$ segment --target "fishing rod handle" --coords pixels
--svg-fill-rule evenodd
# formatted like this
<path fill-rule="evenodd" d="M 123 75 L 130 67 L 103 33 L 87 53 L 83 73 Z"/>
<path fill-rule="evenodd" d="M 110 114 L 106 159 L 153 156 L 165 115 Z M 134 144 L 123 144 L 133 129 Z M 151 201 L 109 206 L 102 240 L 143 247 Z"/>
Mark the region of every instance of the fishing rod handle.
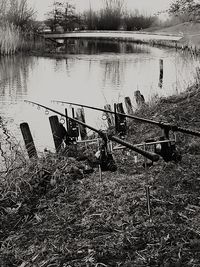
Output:
<path fill-rule="evenodd" d="M 179 126 L 167 123 L 162 123 L 161 121 L 160 126 L 163 129 L 168 129 L 169 131 L 176 132 L 181 132 L 187 134 L 189 134 L 195 136 L 200 137 L 200 132 L 198 131 L 193 130 L 184 128 L 183 127 L 179 127 Z"/>
<path fill-rule="evenodd" d="M 175 126 L 173 127 L 172 125 L 172 131 L 178 131 L 183 133 L 188 134 L 195 136 L 200 137 L 200 132 L 198 131 L 193 130 L 180 127 Z"/>

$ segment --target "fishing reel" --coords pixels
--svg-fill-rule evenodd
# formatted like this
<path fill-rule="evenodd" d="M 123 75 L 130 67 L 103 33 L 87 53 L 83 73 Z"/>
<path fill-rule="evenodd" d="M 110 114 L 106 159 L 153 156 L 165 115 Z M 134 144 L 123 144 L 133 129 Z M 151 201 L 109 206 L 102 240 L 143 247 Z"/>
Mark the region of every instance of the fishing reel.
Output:
<path fill-rule="evenodd" d="M 159 138 L 159 141 L 161 141 L 161 143 L 154 144 L 154 152 L 162 157 L 165 162 L 168 162 L 173 161 L 177 162 L 181 161 L 182 158 L 180 152 L 176 150 L 176 145 L 175 141 L 169 141 L 162 136 L 162 137 Z"/>
<path fill-rule="evenodd" d="M 124 116 L 116 114 L 115 117 L 115 127 L 117 134 L 118 132 L 121 137 L 125 136 L 127 131 L 127 127 L 126 118 Z"/>
<path fill-rule="evenodd" d="M 98 158 L 99 164 L 100 166 L 102 171 L 108 171 L 115 172 L 117 170 L 117 166 L 113 157 L 113 156 L 108 147 L 107 141 L 103 140 L 103 144 L 100 146 L 100 150 L 96 153 L 96 155 Z"/>
<path fill-rule="evenodd" d="M 75 139 L 79 137 L 79 128 L 76 122 L 73 121 L 69 119 L 68 122 L 68 133 L 69 137 Z"/>
<path fill-rule="evenodd" d="M 123 117 L 119 118 L 119 120 L 118 131 L 121 137 L 125 136 L 127 131 L 126 118 L 124 117 Z"/>

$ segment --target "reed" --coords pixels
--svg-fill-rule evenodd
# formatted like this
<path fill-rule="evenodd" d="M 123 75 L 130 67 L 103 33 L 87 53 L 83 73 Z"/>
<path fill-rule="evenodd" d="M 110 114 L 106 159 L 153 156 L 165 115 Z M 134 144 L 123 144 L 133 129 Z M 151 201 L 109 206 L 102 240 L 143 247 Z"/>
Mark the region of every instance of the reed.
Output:
<path fill-rule="evenodd" d="M 21 30 L 19 27 L 14 25 L 14 24 L 7 22 L 3 23 L 5 24 L 0 25 L 0 55 L 10 55 L 14 54 L 19 51 L 30 51 L 36 49 L 41 49 L 44 47 L 45 43 L 44 39 L 40 37 L 35 38 L 34 34 L 30 32 L 26 32 Z"/>
<path fill-rule="evenodd" d="M 14 26 L 14 25 L 7 22 L 3 23 L 5 24 L 0 25 L 0 54 L 5 55 L 9 55 L 13 54 L 18 50 L 20 49 L 21 45 L 21 33 L 18 27 Z"/>

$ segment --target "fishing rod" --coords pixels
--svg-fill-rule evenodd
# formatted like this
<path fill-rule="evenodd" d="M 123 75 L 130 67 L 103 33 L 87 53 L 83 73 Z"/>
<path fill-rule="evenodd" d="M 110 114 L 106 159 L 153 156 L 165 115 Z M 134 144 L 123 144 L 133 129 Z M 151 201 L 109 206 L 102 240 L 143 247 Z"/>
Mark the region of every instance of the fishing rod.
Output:
<path fill-rule="evenodd" d="M 59 103 L 66 104 L 83 107 L 91 109 L 108 113 L 116 115 L 124 116 L 124 117 L 147 123 L 158 126 L 163 129 L 169 131 L 177 132 L 181 132 L 186 134 L 190 134 L 194 136 L 200 137 L 200 132 L 198 131 L 193 130 L 180 127 L 179 127 L 176 125 L 168 123 L 160 122 L 152 120 L 146 119 L 140 117 L 122 113 L 118 112 L 116 114 L 116 112 L 100 108 L 94 107 L 92 106 L 75 103 L 63 101 L 55 100 L 53 100 L 52 103 Z"/>
<path fill-rule="evenodd" d="M 29 103 L 45 109 L 46 110 L 50 111 L 77 123 L 99 134 L 99 135 L 102 139 L 106 141 L 109 140 L 114 141 L 119 144 L 123 145 L 132 150 L 140 154 L 154 162 L 159 160 L 159 156 L 155 153 L 143 150 L 130 143 L 110 134 L 108 134 L 91 126 L 76 119 L 70 117 L 65 114 L 62 113 L 53 109 L 38 103 L 26 100 L 24 100 L 25 103 Z"/>

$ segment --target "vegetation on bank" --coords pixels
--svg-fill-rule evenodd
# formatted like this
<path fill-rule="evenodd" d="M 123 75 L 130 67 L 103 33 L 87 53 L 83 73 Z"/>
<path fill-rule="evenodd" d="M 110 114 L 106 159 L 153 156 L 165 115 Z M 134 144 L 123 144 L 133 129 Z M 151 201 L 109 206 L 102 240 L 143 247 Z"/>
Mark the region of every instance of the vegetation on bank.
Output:
<path fill-rule="evenodd" d="M 19 156 L 17 158 L 21 160 L 1 174 L 0 185 L 1 194 L 0 205 L 0 263 L 1 267 L 14 266 L 30 267 L 35 266 L 138 266 L 170 267 L 175 266 L 200 266 L 200 231 L 199 227 L 200 205 L 199 193 L 200 185 L 200 171 L 199 162 L 200 158 L 198 138 L 179 133 L 177 137 L 177 145 L 182 154 L 182 161 L 178 163 L 160 161 L 152 166 L 145 173 L 142 157 L 136 165 L 133 153 L 129 154 L 118 152 L 114 155 L 119 170 L 114 173 L 104 172 L 101 180 L 97 169 L 93 174 L 85 174 L 83 170 L 86 163 L 90 162 L 91 155 L 87 152 L 79 154 L 79 158 L 56 155 L 47 152 L 39 160 L 30 162 Z M 160 121 L 172 122 L 180 126 L 199 130 L 200 98 L 199 83 L 186 92 L 176 96 L 158 99 L 152 104 L 146 105 L 136 111 L 136 115 Z M 132 122 L 130 126 L 128 140 L 135 143 L 161 135 L 160 129 L 150 125 Z M 146 182 L 150 186 L 152 215 L 150 219 L 147 213 L 145 190 Z"/>
<path fill-rule="evenodd" d="M 159 14 L 149 15 L 141 13 L 136 9 L 131 11 L 128 11 L 125 5 L 125 0 L 102 0 L 102 7 L 98 10 L 93 10 L 91 6 L 88 10 L 80 14 L 76 12 L 75 6 L 68 1 L 60 1 L 54 2 L 52 9 L 47 15 L 45 23 L 53 32 L 58 31 L 71 31 L 76 29 L 81 30 L 121 30 L 121 29 L 130 31 L 135 30 L 139 30 L 151 27 L 168 27 L 179 23 L 191 21 L 198 21 L 200 18 L 200 5 L 194 0 L 176 0 L 172 1 L 170 5 L 168 10 L 160 11 L 160 13 L 167 13 L 170 17 L 165 21 L 159 20 Z"/>
<path fill-rule="evenodd" d="M 120 0 L 103 0 L 102 3 L 102 7 L 100 10 L 96 11 L 91 8 L 81 14 L 77 14 L 76 11 L 75 6 L 71 4 L 67 1 L 59 1 L 54 3 L 51 11 L 47 14 L 47 18 L 45 24 L 50 28 L 52 32 L 58 31 L 61 29 L 58 27 L 62 27 L 63 31 L 69 31 L 77 29 L 82 30 L 86 29 L 89 30 L 117 30 L 121 29 L 128 30 L 138 30 L 149 27 L 156 21 L 156 16 L 151 16 L 140 14 L 138 10 L 129 11 L 125 10 L 124 1 Z"/>
<path fill-rule="evenodd" d="M 7 22 L 3 25 L 3 23 L 0 27 L 0 54 L 6 55 L 15 53 L 19 48 L 21 44 L 21 33 L 19 28 L 14 25 Z"/>
<path fill-rule="evenodd" d="M 31 50 L 34 46 L 39 47 L 44 45 L 41 38 L 35 37 L 35 34 L 37 27 L 36 23 L 34 19 L 34 10 L 28 6 L 27 0 L 0 0 L 0 54 L 4 55 L 8 55 L 13 54 L 18 51 L 24 51 Z"/>

